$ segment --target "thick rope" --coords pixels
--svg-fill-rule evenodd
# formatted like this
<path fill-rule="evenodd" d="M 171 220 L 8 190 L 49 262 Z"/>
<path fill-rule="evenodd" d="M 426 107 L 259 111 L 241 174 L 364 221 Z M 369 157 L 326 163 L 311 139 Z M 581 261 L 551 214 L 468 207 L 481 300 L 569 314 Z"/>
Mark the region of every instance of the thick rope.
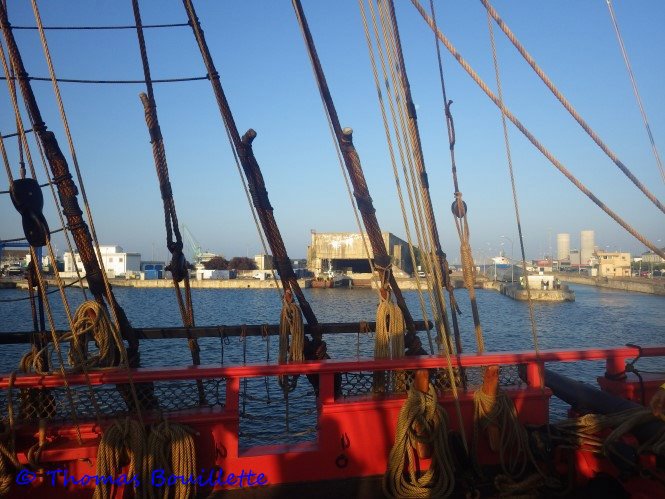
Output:
<path fill-rule="evenodd" d="M 16 373 L 12 373 L 9 379 L 9 383 L 7 393 L 7 421 L 2 421 L 3 430 L 0 434 L 0 496 L 4 496 L 8 494 L 14 484 L 16 472 L 21 468 L 15 449 L 14 418 L 12 391 L 13 385 L 16 377 Z"/>
<path fill-rule="evenodd" d="M 455 153 L 455 145 L 456 141 L 454 123 L 450 107 L 452 103 L 447 97 L 442 59 L 438 39 L 434 36 L 438 64 L 440 84 L 444 103 L 444 110 L 451 162 L 451 170 L 455 193 L 455 202 L 453 210 L 454 218 L 460 241 L 460 256 L 462 261 L 464 281 L 468 291 L 470 300 L 478 353 L 482 353 L 484 349 L 484 341 L 475 292 L 475 277 L 467 215 L 467 210 L 462 200 L 457 173 L 457 167 Z M 433 1 L 429 0 L 433 25 L 437 27 Z"/>
<path fill-rule="evenodd" d="M 195 432 L 189 427 L 176 423 L 165 421 L 158 424 L 152 428 L 148 438 L 146 460 L 146 467 L 144 471 L 144 479 L 147 486 L 147 497 L 154 499 L 160 498 L 187 499 L 195 497 L 197 493 L 196 483 L 184 484 L 180 480 L 173 486 L 151 487 L 151 476 L 154 470 L 163 470 L 165 476 L 196 477 L 197 473 L 195 444 L 193 436 Z"/>
<path fill-rule="evenodd" d="M 658 166 L 663 182 L 665 182 L 665 170 L 659 152 L 652 134 L 651 129 L 640 95 L 637 84 L 623 40 L 616 18 L 613 6 L 611 0 L 606 0 L 612 22 L 622 54 L 632 85 L 634 94 L 640 110 L 644 125 L 648 135 L 652 150 Z"/>
<path fill-rule="evenodd" d="M 635 176 L 619 159 L 616 155 L 602 140 L 599 136 L 581 116 L 567 99 L 558 89 L 520 42 L 488 0 L 480 0 L 495 21 L 515 47 L 548 88 L 577 122 L 601 149 L 616 165 L 643 193 L 649 200 L 665 213 L 665 207 Z M 616 23 L 610 1 L 607 2 L 626 62 L 635 93 L 637 89 L 635 82 Z M 636 93 L 640 107 L 657 159 L 659 159 L 642 105 L 638 94 Z M 658 161 L 661 173 L 663 175 L 662 163 Z"/>
<path fill-rule="evenodd" d="M 391 65 L 391 76 L 393 85 L 400 98 L 397 104 L 400 109 L 402 125 L 408 138 L 405 142 L 410 151 L 412 175 L 418 179 L 413 185 L 417 190 L 422 219 L 424 222 L 423 233 L 427 240 L 426 260 L 429 260 L 428 280 L 431 280 L 434 292 L 434 306 L 440 319 L 439 330 L 443 329 L 444 340 L 450 343 L 452 334 L 450 329 L 444 293 L 444 286 L 450 294 L 451 287 L 447 286 L 448 279 L 446 255 L 443 253 L 431 199 L 415 107 L 406 70 L 393 0 L 378 3 L 384 42 Z M 457 353 L 461 353 L 461 339 L 458 328 L 454 331 Z"/>
<path fill-rule="evenodd" d="M 530 142 L 574 185 L 609 216 L 640 242 L 665 259 L 665 252 L 647 239 L 612 210 L 585 186 L 547 149 L 541 143 L 515 116 L 498 98 L 461 55 L 447 37 L 437 29 L 432 20 L 418 0 L 410 0 L 426 22 L 457 61 L 493 102 Z"/>
<path fill-rule="evenodd" d="M 115 421 L 103 434 L 99 444 L 96 465 L 96 475 L 116 477 L 121 471 L 122 463 L 129 459 L 127 478 L 136 478 L 141 484 L 145 485 L 142 474 L 144 461 L 146 454 L 146 437 L 143 425 L 137 421 L 129 418 L 122 421 Z M 94 499 L 110 499 L 113 485 L 108 483 L 100 483 L 96 485 L 93 496 Z M 137 496 L 141 496 L 142 489 L 139 488 Z"/>
<path fill-rule="evenodd" d="M 660 420 L 649 408 L 638 407 L 611 414 L 604 415 L 596 414 L 587 414 L 578 418 L 572 418 L 558 422 L 554 426 L 563 433 L 567 435 L 578 445 L 590 445 L 596 447 L 602 446 L 603 452 L 608 456 L 612 451 L 612 445 L 636 427 L 643 424 Z M 657 433 L 650 439 L 638 447 L 637 453 L 651 452 L 665 456 L 665 430 Z M 605 438 L 599 439 L 596 435 L 604 429 L 614 428 Z"/>
<path fill-rule="evenodd" d="M 390 157 L 407 239 L 413 269 L 417 269 L 417 261 L 409 222 L 407 216 L 402 188 L 397 167 L 394 148 L 387 117 L 382 93 L 380 89 L 380 82 L 364 6 L 364 0 L 358 0 L 376 88 Z M 393 93 L 388 81 L 385 57 L 380 41 L 374 8 L 370 0 L 369 5 L 371 13 L 374 36 L 376 40 L 384 80 L 394 129 L 398 130 L 395 107 L 393 100 Z M 419 248 L 423 248 L 422 236 L 420 230 L 414 205 L 413 191 L 407 177 L 404 150 L 400 135 L 396 131 L 396 140 L 405 178 L 409 202 L 413 218 Z M 420 306 L 423 319 L 428 322 L 428 315 L 418 271 L 415 275 Z M 434 303 L 433 287 L 429 278 L 432 274 L 428 272 L 426 282 L 430 303 Z M 434 354 L 434 347 L 428 326 L 427 332 L 430 349 L 430 353 Z M 437 342 L 439 346 L 443 340 L 441 327 L 437 327 Z M 436 307 L 432 307 L 435 324 L 439 324 L 439 320 Z M 430 259 L 425 258 L 428 264 Z"/>
<path fill-rule="evenodd" d="M 493 451 L 498 452 L 501 466 L 504 473 L 514 479 L 522 476 L 530 464 L 536 465 L 530 449 L 528 434 L 519 421 L 514 404 L 507 396 L 504 391 L 499 390 L 496 396 L 487 394 L 478 388 L 474 394 L 474 446 L 477 450 L 480 433 L 484 431 L 491 426 L 498 428 L 499 442 L 493 441 L 490 437 L 490 445 Z"/>
<path fill-rule="evenodd" d="M 416 498 L 447 497 L 451 495 L 455 484 L 452 455 L 448 440 L 448 418 L 443 408 L 438 404 L 434 387 L 430 383 L 428 393 L 422 393 L 412 386 L 408 393 L 408 397 L 400 411 L 397 423 L 396 439 L 389 456 L 388 467 L 383 479 L 383 491 L 386 496 L 393 498 L 411 497 Z M 432 446 L 430 469 L 418 477 L 416 471 L 416 447 L 419 443 Z"/>
<path fill-rule="evenodd" d="M 279 349 L 278 360 L 280 364 L 284 364 L 288 362 L 302 362 L 304 359 L 304 344 L 305 340 L 303 320 L 301 311 L 296 303 L 285 299 L 281 311 L 279 329 Z M 279 376 L 279 383 L 283 390 L 289 391 L 293 391 L 297 385 L 298 376 Z"/>

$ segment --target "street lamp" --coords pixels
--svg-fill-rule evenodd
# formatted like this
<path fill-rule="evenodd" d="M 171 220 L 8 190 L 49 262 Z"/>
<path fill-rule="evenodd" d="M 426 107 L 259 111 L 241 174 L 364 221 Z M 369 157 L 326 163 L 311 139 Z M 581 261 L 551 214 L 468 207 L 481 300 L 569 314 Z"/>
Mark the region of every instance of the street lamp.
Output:
<path fill-rule="evenodd" d="M 512 239 L 507 237 L 508 236 L 501 236 L 499 237 L 508 240 L 511 244 L 511 255 L 510 259 L 511 267 L 511 283 L 514 282 L 514 270 L 513 251 L 514 247 Z"/>

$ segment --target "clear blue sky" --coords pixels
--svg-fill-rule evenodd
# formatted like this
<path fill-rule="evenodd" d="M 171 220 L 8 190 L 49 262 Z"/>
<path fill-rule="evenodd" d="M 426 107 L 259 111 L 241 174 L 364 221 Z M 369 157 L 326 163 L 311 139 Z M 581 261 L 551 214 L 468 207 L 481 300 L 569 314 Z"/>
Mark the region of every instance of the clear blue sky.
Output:
<path fill-rule="evenodd" d="M 355 223 L 313 78 L 290 1 L 197 1 L 196 5 L 226 93 L 241 133 L 251 126 L 259 132 L 254 146 L 290 256 L 304 257 L 312 228 L 318 231 L 354 231 Z M 604 0 L 537 2 L 501 0 L 494 6 L 558 86 L 635 174 L 663 201 L 665 193 L 636 105 Z M 149 140 L 138 95 L 142 85 L 98 86 L 61 84 L 62 91 L 101 242 L 141 252 L 144 258 L 166 256 L 162 210 Z M 186 223 L 204 248 L 231 256 L 258 253 L 260 246 L 208 81 L 156 86 L 156 96 L 179 218 Z M 330 2 L 303 1 L 342 124 L 352 127 L 382 229 L 405 236 L 356 0 Z M 619 171 L 564 110 L 496 28 L 506 104 L 595 193 L 651 239 L 665 245 L 664 217 Z M 445 51 L 448 94 L 454 101 L 459 177 L 469 211 L 474 253 L 499 250 L 502 234 L 517 239 L 499 112 Z M 548 250 L 548 233 L 571 232 L 571 247 L 579 246 L 579 230 L 595 228 L 597 245 L 639 252 L 646 250 L 570 184 L 514 128 L 510 129 L 528 256 L 535 257 Z M 409 78 L 418 109 L 427 167 L 444 250 L 456 261 L 459 245 L 449 210 L 453 191 L 432 34 L 408 0 L 396 1 Z M 615 1 L 615 8 L 657 144 L 665 155 L 665 3 L 659 0 L 631 2 Z M 135 31 L 47 32 L 56 71 L 61 78 L 140 79 L 142 74 Z M 440 27 L 493 89 L 495 85 L 484 7 L 478 1 L 437 2 Z M 146 31 L 153 78 L 203 76 L 204 68 L 190 28 Z M 44 25 L 133 24 L 131 1 L 97 1 L 40 2 Z M 142 1 L 143 23 L 183 22 L 186 16 L 179 0 Z M 36 31 L 15 33 L 29 74 L 36 76 L 48 75 Z M 33 83 L 46 122 L 67 149 L 50 83 Z M 20 236 L 20 220 L 6 196 L 0 196 L 0 239 Z M 10 21 L 16 25 L 35 24 L 29 2 L 9 0 Z M 7 134 L 15 129 L 7 92 L 0 99 L 0 130 Z M 6 145 L 17 172 L 14 140 Z M 46 212 L 53 229 L 59 225 L 51 207 Z M 61 253 L 65 249 L 61 238 L 54 236 Z"/>

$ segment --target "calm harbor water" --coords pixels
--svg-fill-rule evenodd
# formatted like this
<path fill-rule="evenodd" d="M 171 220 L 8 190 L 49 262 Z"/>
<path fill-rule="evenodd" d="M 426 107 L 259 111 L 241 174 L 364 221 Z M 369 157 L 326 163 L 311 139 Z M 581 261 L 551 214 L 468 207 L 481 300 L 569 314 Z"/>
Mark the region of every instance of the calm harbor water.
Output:
<path fill-rule="evenodd" d="M 584 286 L 572 286 L 577 296 L 574 303 L 535 303 L 535 313 L 540 348 L 562 348 L 619 346 L 629 343 L 645 345 L 662 343 L 665 323 L 665 298 L 656 296 L 608 290 Z M 197 325 L 215 326 L 222 325 L 278 323 L 281 304 L 276 290 L 212 290 L 192 290 Z M 527 303 L 514 301 L 496 292 L 479 290 L 477 294 L 487 351 L 527 350 L 534 349 Z M 377 303 L 376 291 L 366 289 L 306 289 L 305 293 L 320 322 L 355 322 L 374 319 Z M 135 327 L 175 326 L 182 325 L 173 290 L 118 288 L 114 292 Z M 144 340 L 141 345 L 143 366 L 187 365 L 192 362 L 185 340 Z M 31 331 L 30 306 L 28 301 L 9 301 L 27 296 L 22 290 L 0 290 L 0 332 Z M 285 410 L 276 380 L 253 379 L 248 381 L 247 392 L 257 396 L 245 399 L 245 410 L 258 417 Z M 325 337 L 331 358 L 371 357 L 373 350 L 373 335 L 338 334 Z M 220 364 L 223 352 L 225 364 L 241 364 L 243 360 L 243 344 L 236 337 L 223 346 L 218 338 L 200 339 L 202 364 Z M 248 338 L 245 353 L 247 362 L 276 362 L 278 339 L 273 337 L 267 342 L 261 338 Z M 591 383 L 605 371 L 603 361 L 550 366 L 563 373 Z M 291 417 L 302 411 L 301 417 L 314 422 L 313 399 L 308 382 L 301 380 L 291 402 Z M 456 295 L 463 312 L 460 322 L 465 352 L 476 350 L 468 296 L 465 290 L 457 290 Z M 275 441 L 277 431 L 284 432 L 285 426 L 267 431 L 249 418 L 243 430 L 251 441 L 261 443 Z M 0 368 L 3 372 L 14 370 L 20 357 L 26 350 L 26 345 L 1 345 Z M 49 296 L 58 329 L 66 329 L 67 323 L 58 293 Z M 407 291 L 405 297 L 415 319 L 422 318 L 417 291 Z M 658 359 L 639 361 L 638 368 L 665 370 Z M 68 289 L 67 295 L 73 308 L 83 300 L 80 290 Z M 564 415 L 565 407 L 555 399 L 552 408 L 555 415 Z M 420 337 L 427 348 L 427 335 L 422 331 Z"/>
<path fill-rule="evenodd" d="M 665 318 L 665 301 L 663 297 L 573 285 L 577 300 L 572 303 L 548 303 L 534 304 L 540 348 L 562 348 L 623 345 L 627 343 L 652 344 L 663 341 Z M 275 323 L 279 321 L 280 301 L 276 290 L 192 290 L 197 326 Z M 485 338 L 486 350 L 493 351 L 532 349 L 533 345 L 527 303 L 514 301 L 493 291 L 478 290 L 477 296 Z M 377 302 L 376 292 L 368 289 L 305 289 L 305 294 L 319 320 L 323 322 L 356 322 L 362 320 L 374 320 Z M 173 290 L 167 289 L 115 288 L 115 295 L 135 327 L 176 326 L 182 325 Z M 0 333 L 32 330 L 29 301 L 7 301 L 27 296 L 23 290 L 0 290 Z M 188 351 L 183 340 L 147 340 L 142 343 L 144 361 L 149 365 L 181 365 L 187 363 Z M 460 322 L 465 351 L 473 351 L 476 346 L 466 290 L 456 290 L 456 296 L 463 312 Z M 356 335 L 336 335 L 326 338 L 333 358 L 357 355 Z M 58 293 L 49 295 L 57 328 L 66 329 L 67 322 Z M 219 339 L 203 339 L 207 344 L 202 349 L 205 363 L 219 363 Z M 13 368 L 9 359 L 26 346 L 4 345 L 0 368 Z M 420 319 L 422 315 L 417 292 L 407 290 L 405 297 L 415 319 Z M 265 360 L 265 346 L 257 349 L 253 344 L 248 350 L 248 360 Z M 82 301 L 81 290 L 69 289 L 67 295 L 73 309 Z M 229 361 L 236 357 L 230 346 L 226 353 Z M 260 338 L 250 338 L 250 343 L 265 344 Z M 427 344 L 425 333 L 420 333 L 423 343 Z M 370 351 L 363 348 L 360 355 L 368 355 Z M 171 349 L 178 344 L 184 348 Z"/>

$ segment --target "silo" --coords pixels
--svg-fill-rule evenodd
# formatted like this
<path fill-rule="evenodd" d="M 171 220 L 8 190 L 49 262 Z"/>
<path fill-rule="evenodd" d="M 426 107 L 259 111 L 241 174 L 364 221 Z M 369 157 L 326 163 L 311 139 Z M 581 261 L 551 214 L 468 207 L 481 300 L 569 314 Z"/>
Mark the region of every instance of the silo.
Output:
<path fill-rule="evenodd" d="M 557 258 L 559 261 L 564 260 L 568 260 L 570 255 L 570 234 L 566 233 L 557 234 Z"/>
<path fill-rule="evenodd" d="M 580 253 L 582 265 L 588 265 L 588 261 L 592 256 L 594 251 L 595 241 L 595 232 L 592 230 L 583 230 L 580 235 L 581 241 L 581 249 Z"/>

